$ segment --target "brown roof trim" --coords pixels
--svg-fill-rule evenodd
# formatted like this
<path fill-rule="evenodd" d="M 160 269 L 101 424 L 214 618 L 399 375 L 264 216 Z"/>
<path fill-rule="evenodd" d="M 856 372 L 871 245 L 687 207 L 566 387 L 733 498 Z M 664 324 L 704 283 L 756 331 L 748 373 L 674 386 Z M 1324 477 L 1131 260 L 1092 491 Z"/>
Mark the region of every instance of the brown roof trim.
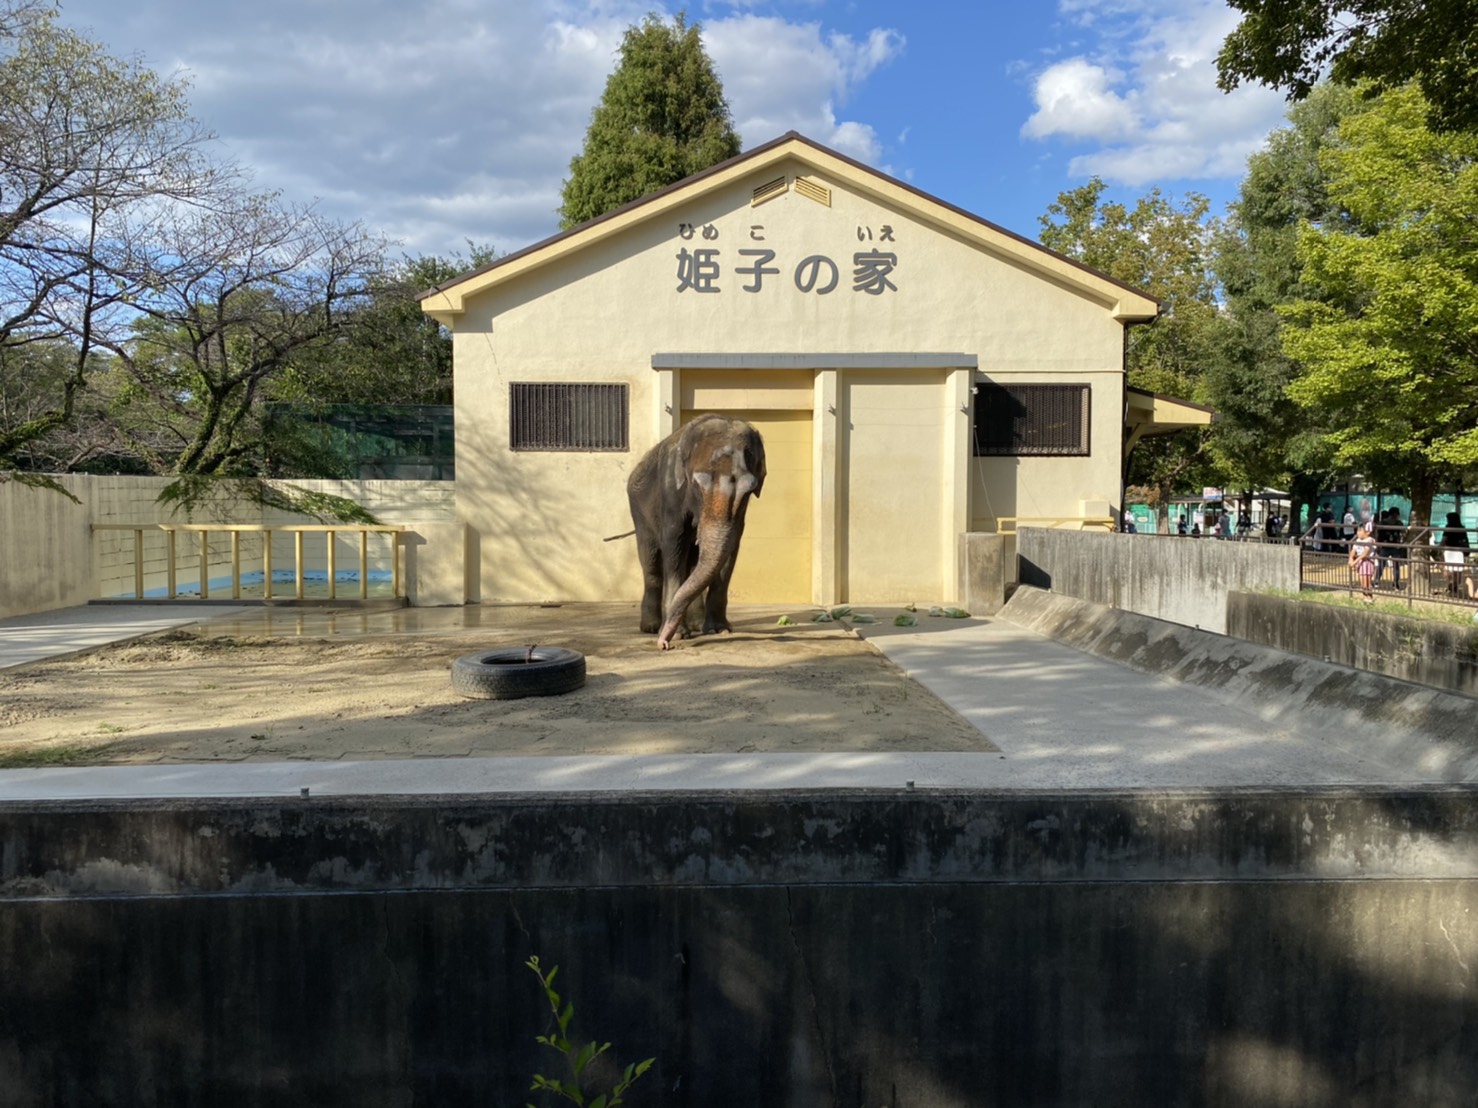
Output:
<path fill-rule="evenodd" d="M 451 287 L 544 249 L 564 239 L 677 191 L 792 141 L 799 142 L 873 177 L 878 178 L 919 198 L 1026 246 L 1058 259 L 1087 274 L 1154 302 L 1158 310 L 1162 303 L 1134 286 L 1050 249 L 1038 242 L 1003 227 L 817 142 L 795 131 L 791 130 L 765 143 L 630 202 L 600 216 L 554 235 L 420 293 L 417 299 L 424 299 Z"/>

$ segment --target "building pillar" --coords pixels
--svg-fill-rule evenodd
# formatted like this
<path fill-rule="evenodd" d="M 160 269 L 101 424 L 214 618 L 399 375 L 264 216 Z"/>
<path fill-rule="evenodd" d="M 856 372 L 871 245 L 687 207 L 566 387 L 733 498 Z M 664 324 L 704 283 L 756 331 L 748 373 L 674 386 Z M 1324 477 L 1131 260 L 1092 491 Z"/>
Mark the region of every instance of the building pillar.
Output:
<path fill-rule="evenodd" d="M 834 369 L 823 369 L 816 372 L 814 379 L 812 493 L 812 603 L 825 607 L 837 603 L 840 595 L 838 475 L 839 453 L 839 415 L 838 411 L 839 373 Z"/>

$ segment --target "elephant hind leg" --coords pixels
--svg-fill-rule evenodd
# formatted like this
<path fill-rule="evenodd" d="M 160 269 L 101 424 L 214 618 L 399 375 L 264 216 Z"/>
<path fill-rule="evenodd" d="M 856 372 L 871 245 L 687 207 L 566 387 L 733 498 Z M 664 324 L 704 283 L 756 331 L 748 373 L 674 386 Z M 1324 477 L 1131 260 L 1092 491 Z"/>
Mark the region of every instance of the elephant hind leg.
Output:
<path fill-rule="evenodd" d="M 643 576 L 644 588 L 640 612 L 640 629 L 642 633 L 655 634 L 661 627 L 664 611 L 663 606 L 664 598 L 663 594 L 664 582 L 660 550 L 654 542 L 644 540 L 639 529 L 637 539 L 638 557 Z"/>

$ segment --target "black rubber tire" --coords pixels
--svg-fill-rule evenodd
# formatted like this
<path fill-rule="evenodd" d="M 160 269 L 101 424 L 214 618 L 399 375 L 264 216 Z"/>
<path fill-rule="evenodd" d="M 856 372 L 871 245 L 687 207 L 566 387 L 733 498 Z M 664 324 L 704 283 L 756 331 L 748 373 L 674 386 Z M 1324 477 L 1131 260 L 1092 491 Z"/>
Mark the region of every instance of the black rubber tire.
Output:
<path fill-rule="evenodd" d="M 451 680 L 453 691 L 464 697 L 482 699 L 505 699 L 563 694 L 582 687 L 586 679 L 586 663 L 583 653 L 559 647 L 535 647 L 531 655 L 528 647 L 509 647 L 479 652 L 457 658 L 452 665 Z"/>

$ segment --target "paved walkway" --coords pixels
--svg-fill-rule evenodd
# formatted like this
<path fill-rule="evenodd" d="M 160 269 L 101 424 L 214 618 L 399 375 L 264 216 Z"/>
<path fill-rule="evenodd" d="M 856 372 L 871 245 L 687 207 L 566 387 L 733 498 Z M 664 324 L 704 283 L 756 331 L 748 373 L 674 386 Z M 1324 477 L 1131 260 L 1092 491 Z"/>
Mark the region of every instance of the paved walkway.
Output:
<path fill-rule="evenodd" d="M 590 791 L 867 788 L 1064 789 L 1090 788 L 1278 787 L 1442 783 L 1436 775 L 1343 749 L 1332 739 L 1313 739 L 1276 730 L 1256 717 L 1210 698 L 1204 691 L 1147 676 L 1076 650 L 1000 619 L 929 620 L 915 629 L 882 623 L 858 629 L 883 653 L 991 738 L 1003 753 L 701 755 L 561 758 L 515 757 L 389 761 L 67 767 L 0 771 L 0 800 L 77 799 L 99 797 L 274 797 L 340 795 L 430 795 Z M 40 656 L 37 652 L 70 653 L 206 618 L 228 622 L 240 633 L 359 633 L 369 627 L 362 615 L 321 611 L 95 606 L 0 622 L 0 667 Z M 480 620 L 478 609 L 405 609 L 396 629 L 411 634 Z M 383 615 L 372 623 L 383 634 Z"/>
<path fill-rule="evenodd" d="M 74 655 L 109 643 L 125 641 L 171 628 L 199 623 L 205 620 L 235 615 L 252 610 L 242 606 L 206 606 L 127 604 L 101 604 L 63 609 L 26 616 L 0 619 L 0 670 L 44 659 Z"/>

